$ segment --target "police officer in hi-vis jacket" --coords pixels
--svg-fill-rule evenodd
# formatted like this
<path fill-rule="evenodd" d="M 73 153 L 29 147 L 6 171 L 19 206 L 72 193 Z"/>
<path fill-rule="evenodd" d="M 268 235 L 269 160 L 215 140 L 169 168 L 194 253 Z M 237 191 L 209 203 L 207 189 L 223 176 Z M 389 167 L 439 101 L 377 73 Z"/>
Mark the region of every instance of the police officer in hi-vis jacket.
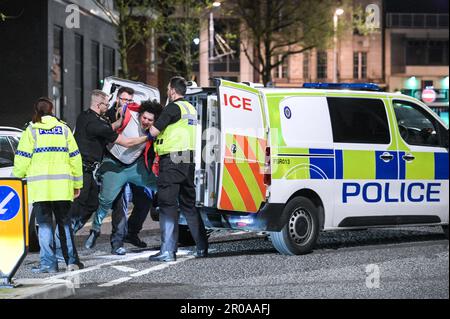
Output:
<path fill-rule="evenodd" d="M 197 125 L 197 113 L 195 108 L 188 102 L 184 98 L 187 88 L 186 80 L 181 77 L 173 77 L 168 84 L 167 94 L 170 102 L 163 110 L 159 118 L 150 129 L 151 136 L 157 137 L 155 141 L 155 151 L 160 157 L 160 168 L 157 182 L 158 198 L 158 204 L 160 210 L 161 247 L 159 253 L 150 257 L 150 261 L 163 261 L 167 262 L 176 260 L 176 256 L 178 237 L 178 207 L 183 212 L 187 220 L 189 228 L 197 246 L 195 257 L 207 257 L 208 251 L 208 245 L 205 227 L 201 217 L 195 206 L 195 193 L 194 176 L 195 170 L 194 155 Z"/>
<path fill-rule="evenodd" d="M 33 204 L 39 229 L 40 259 L 40 265 L 31 269 L 35 273 L 50 273 L 58 271 L 58 263 L 55 249 L 53 223 L 53 214 L 55 217 L 61 243 L 62 254 L 67 265 L 67 270 L 71 271 L 84 267 L 79 259 L 75 245 L 74 236 L 69 213 L 72 201 L 80 195 L 80 190 L 83 186 L 83 179 L 82 162 L 78 146 L 68 126 L 53 116 L 54 105 L 49 98 L 39 98 L 34 107 L 34 113 L 32 122 L 23 133 L 19 143 L 14 162 L 13 176 L 27 179 L 29 197 Z"/>

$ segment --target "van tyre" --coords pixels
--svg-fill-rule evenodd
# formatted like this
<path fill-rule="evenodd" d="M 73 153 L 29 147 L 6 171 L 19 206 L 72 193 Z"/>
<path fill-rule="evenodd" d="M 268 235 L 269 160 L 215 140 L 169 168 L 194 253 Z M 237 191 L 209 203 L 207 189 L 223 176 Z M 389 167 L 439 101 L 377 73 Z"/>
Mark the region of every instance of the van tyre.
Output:
<path fill-rule="evenodd" d="M 186 225 L 179 225 L 179 235 L 178 242 L 180 246 L 194 246 L 195 244 L 195 242 L 190 231 L 188 226 Z"/>
<path fill-rule="evenodd" d="M 306 254 L 312 251 L 317 241 L 319 233 L 319 217 L 318 219 L 319 210 L 310 199 L 303 197 L 295 197 L 286 205 L 283 212 L 283 216 L 289 216 L 288 222 L 286 224 L 280 232 L 271 232 L 270 236 L 272 243 L 276 250 L 282 254 L 289 255 L 299 255 Z"/>
<path fill-rule="evenodd" d="M 159 220 L 159 212 L 157 208 L 158 207 L 151 206 L 150 209 L 150 215 L 152 220 L 158 222 Z"/>
<path fill-rule="evenodd" d="M 192 246 L 196 245 L 195 241 L 193 238 L 189 228 L 187 225 L 183 225 L 179 224 L 179 237 L 178 242 L 180 246 Z M 206 228 L 206 236 L 208 240 L 210 236 L 213 231 L 214 230 L 210 229 Z"/>
<path fill-rule="evenodd" d="M 449 230 L 448 225 L 443 225 L 442 228 L 444 232 L 445 236 L 448 241 L 449 238 Z"/>

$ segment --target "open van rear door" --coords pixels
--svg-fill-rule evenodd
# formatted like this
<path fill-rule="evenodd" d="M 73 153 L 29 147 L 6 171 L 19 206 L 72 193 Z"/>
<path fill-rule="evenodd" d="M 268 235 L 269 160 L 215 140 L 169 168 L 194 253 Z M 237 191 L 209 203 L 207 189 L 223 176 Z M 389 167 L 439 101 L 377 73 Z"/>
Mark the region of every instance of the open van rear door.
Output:
<path fill-rule="evenodd" d="M 266 198 L 266 186 L 264 182 L 264 174 L 265 152 L 267 137 L 266 124 L 263 106 L 259 91 L 246 85 L 223 80 L 218 80 L 217 86 L 218 90 L 220 125 L 220 151 L 221 163 L 218 190 L 218 203 L 217 208 L 223 210 L 247 212 L 257 212 Z"/>
<path fill-rule="evenodd" d="M 115 77 L 107 77 L 104 81 L 102 91 L 110 95 L 109 103 L 111 108 L 115 101 L 116 103 L 116 99 L 117 93 L 119 88 L 123 86 L 132 88 L 135 91 L 134 96 L 134 102 L 140 104 L 141 101 L 149 100 L 155 100 L 160 103 L 160 91 L 156 88 L 140 82 L 136 82 L 128 80 Z"/>

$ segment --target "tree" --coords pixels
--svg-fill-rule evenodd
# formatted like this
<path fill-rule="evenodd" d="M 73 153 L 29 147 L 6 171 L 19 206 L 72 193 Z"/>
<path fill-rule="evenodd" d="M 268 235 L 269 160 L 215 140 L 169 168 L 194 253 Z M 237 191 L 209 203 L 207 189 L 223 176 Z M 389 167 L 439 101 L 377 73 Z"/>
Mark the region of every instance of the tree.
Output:
<path fill-rule="evenodd" d="M 183 76 L 187 79 L 193 78 L 193 65 L 198 61 L 199 55 L 198 46 L 194 44 L 194 40 L 199 38 L 200 20 L 206 18 L 205 15 L 211 7 L 212 1 L 208 0 L 166 0 L 167 10 L 162 12 L 162 17 L 158 22 L 157 30 L 159 37 L 159 42 L 158 51 L 163 59 L 161 67 L 169 72 L 178 74 Z"/>
<path fill-rule="evenodd" d="M 116 12 L 102 0 L 92 0 L 108 17 L 113 25 L 117 27 L 117 38 L 118 48 L 122 69 L 121 67 L 120 77 L 131 78 L 128 65 L 128 57 L 130 52 L 139 44 L 144 44 L 150 38 L 151 34 L 157 23 L 156 12 L 164 5 L 162 0 L 113 0 L 115 5 Z"/>
<path fill-rule="evenodd" d="M 4 22 L 9 19 L 16 19 L 20 17 L 23 13 L 24 11 L 23 7 L 19 14 L 14 15 L 14 16 L 10 14 L 5 14 L 7 13 L 3 12 L 0 11 L 0 22 Z"/>
<path fill-rule="evenodd" d="M 102 0 L 93 0 L 117 28 L 117 40 L 122 68 L 120 76 L 127 78 L 132 77 L 128 65 L 128 58 L 131 51 L 139 44 L 144 44 L 151 37 L 153 32 L 160 40 L 157 46 L 157 51 L 164 60 L 159 62 L 160 67 L 170 72 L 182 75 L 187 78 L 191 78 L 193 73 L 193 65 L 198 59 L 199 53 L 192 41 L 199 36 L 199 20 L 204 12 L 211 6 L 212 0 L 114 0 L 116 12 Z M 155 61 L 147 61 L 147 63 L 158 63 Z"/>
<path fill-rule="evenodd" d="M 251 45 L 246 45 L 242 40 L 243 51 L 256 72 L 260 74 L 262 80 L 265 86 L 272 81 L 272 70 L 282 64 L 288 56 L 310 50 L 314 48 L 323 49 L 328 47 L 333 36 L 333 16 L 336 6 L 336 0 L 259 0 L 256 6 L 254 0 L 234 0 L 234 5 L 231 6 L 231 14 L 241 19 L 244 28 L 244 32 L 248 38 Z"/>

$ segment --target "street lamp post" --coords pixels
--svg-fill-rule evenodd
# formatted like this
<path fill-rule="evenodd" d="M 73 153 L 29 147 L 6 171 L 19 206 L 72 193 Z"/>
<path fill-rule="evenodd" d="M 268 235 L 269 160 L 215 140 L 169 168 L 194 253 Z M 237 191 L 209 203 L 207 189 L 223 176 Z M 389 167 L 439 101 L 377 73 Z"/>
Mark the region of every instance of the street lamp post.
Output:
<path fill-rule="evenodd" d="M 338 16 L 342 15 L 344 12 L 344 10 L 340 8 L 337 8 L 333 16 L 333 24 L 334 28 L 333 41 L 334 46 L 333 53 L 333 60 L 334 64 L 333 71 L 333 81 L 335 84 L 338 80 L 337 71 L 338 64 L 337 43 L 337 36 L 338 20 Z"/>
<path fill-rule="evenodd" d="M 210 59 L 214 57 L 214 36 L 215 38 L 214 29 L 214 19 L 213 10 L 210 11 L 209 20 L 209 44 L 210 46 L 209 51 L 210 55 L 209 57 Z M 214 1 L 212 5 L 214 9 L 215 8 L 219 8 L 221 6 L 221 2 L 219 1 Z"/>

